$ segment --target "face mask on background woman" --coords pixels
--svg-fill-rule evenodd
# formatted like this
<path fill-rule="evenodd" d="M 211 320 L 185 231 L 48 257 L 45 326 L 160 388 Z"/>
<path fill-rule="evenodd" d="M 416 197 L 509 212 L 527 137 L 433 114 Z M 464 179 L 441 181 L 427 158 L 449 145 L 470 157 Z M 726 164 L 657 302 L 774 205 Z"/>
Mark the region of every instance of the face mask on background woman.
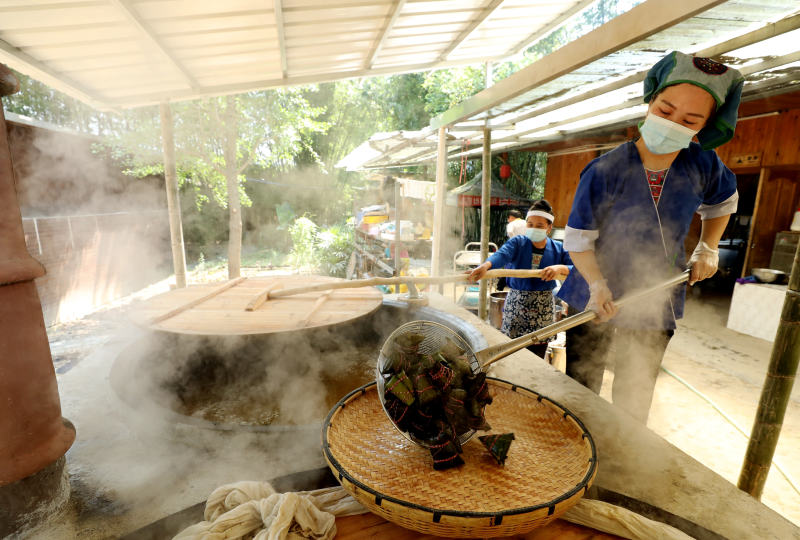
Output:
<path fill-rule="evenodd" d="M 666 154 L 675 152 L 688 147 L 692 139 L 698 132 L 654 114 L 648 114 L 639 129 L 643 139 L 648 149 L 655 154 Z"/>
<path fill-rule="evenodd" d="M 531 241 L 535 243 L 540 242 L 547 237 L 547 230 L 538 228 L 530 228 L 530 227 L 525 230 L 525 234 Z"/>

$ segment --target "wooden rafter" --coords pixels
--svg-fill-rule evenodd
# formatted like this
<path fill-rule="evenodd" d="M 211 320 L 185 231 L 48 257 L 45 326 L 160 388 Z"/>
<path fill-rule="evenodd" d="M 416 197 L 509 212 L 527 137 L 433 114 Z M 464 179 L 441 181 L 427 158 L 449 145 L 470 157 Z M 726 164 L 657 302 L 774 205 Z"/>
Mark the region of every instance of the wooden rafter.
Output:
<path fill-rule="evenodd" d="M 444 62 L 451 53 L 469 38 L 472 33 L 492 14 L 495 10 L 501 6 L 504 0 L 490 0 L 488 4 L 481 10 L 476 18 L 471 21 L 468 25 L 438 57 L 437 62 Z"/>
<path fill-rule="evenodd" d="M 286 48 L 285 33 L 282 0 L 274 0 L 274 14 L 278 40 L 280 58 L 282 79 L 287 79 L 288 75 L 288 62 Z"/>
<path fill-rule="evenodd" d="M 128 0 L 109 0 L 111 4 L 117 7 L 123 14 L 134 26 L 137 30 L 150 44 L 159 54 L 167 60 L 169 64 L 179 72 L 184 80 L 192 90 L 196 91 L 200 89 L 200 85 L 187 69 L 183 66 L 179 60 L 172 54 L 144 20 L 128 5 Z"/>
<path fill-rule="evenodd" d="M 385 21 L 385 23 L 379 32 L 376 40 L 367 56 L 364 69 L 371 70 L 378 56 L 401 12 L 407 0 L 395 0 Z"/>

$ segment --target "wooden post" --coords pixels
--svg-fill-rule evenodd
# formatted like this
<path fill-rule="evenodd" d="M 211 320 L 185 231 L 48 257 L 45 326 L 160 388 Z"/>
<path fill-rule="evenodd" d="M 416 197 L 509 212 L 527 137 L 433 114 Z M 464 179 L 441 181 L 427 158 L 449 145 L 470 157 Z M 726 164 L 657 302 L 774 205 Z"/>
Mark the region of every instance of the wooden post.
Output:
<path fill-rule="evenodd" d="M 436 187 L 434 203 L 434 218 L 432 240 L 432 245 L 431 276 L 437 276 L 441 275 L 441 259 L 444 234 L 443 217 L 445 206 L 447 175 L 446 166 L 447 162 L 446 131 L 446 127 L 440 127 L 438 135 L 438 143 L 436 167 Z M 439 292 L 441 292 L 441 286 L 439 286 Z"/>
<path fill-rule="evenodd" d="M 795 254 L 788 287 L 775 340 L 773 346 L 769 365 L 754 423 L 738 482 L 738 487 L 760 500 L 781 430 L 784 417 L 796 374 L 800 357 L 800 244 Z"/>
<path fill-rule="evenodd" d="M 164 160 L 165 182 L 170 230 L 173 263 L 176 280 L 176 287 L 181 288 L 186 287 L 186 268 L 181 216 L 175 159 L 172 113 L 168 103 L 163 101 L 160 105 L 160 114 Z"/>
<path fill-rule="evenodd" d="M 491 129 L 486 126 L 483 130 L 482 174 L 481 218 L 480 253 L 480 261 L 485 261 L 488 256 L 488 249 L 490 229 L 491 180 Z M 478 315 L 481 320 L 486 319 L 488 310 L 487 308 L 488 288 L 487 280 L 481 280 L 480 284 L 479 293 Z"/>
<path fill-rule="evenodd" d="M 236 100 L 234 96 L 229 95 L 225 97 L 224 126 L 225 139 L 223 151 L 225 160 L 225 172 L 228 200 L 229 222 L 228 267 L 228 279 L 234 279 L 241 276 L 242 221 L 237 158 L 238 121 L 236 107 Z"/>

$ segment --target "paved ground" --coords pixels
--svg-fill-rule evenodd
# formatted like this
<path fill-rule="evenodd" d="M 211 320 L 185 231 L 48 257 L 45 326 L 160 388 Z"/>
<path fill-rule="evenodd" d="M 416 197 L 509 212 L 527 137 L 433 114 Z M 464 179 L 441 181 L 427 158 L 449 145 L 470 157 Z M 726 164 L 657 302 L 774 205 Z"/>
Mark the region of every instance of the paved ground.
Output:
<path fill-rule="evenodd" d="M 690 297 L 687 307 L 687 315 L 669 346 L 663 366 L 667 371 L 662 372 L 658 381 L 648 427 L 731 482 L 736 483 L 746 447 L 747 435 L 751 428 L 772 346 L 771 342 L 749 337 L 725 328 L 729 299 L 719 296 L 707 296 L 699 299 Z M 56 371 L 60 376 L 74 368 L 92 351 L 113 337 L 116 332 L 127 323 L 126 309 L 133 301 L 167 290 L 166 284 L 162 283 L 81 320 L 48 328 Z M 795 479 L 800 479 L 800 455 L 796 450 L 800 445 L 800 390 L 795 386 L 775 459 L 786 474 L 786 478 L 774 466 L 770 474 L 762 501 L 800 526 L 800 496 Z M 609 399 L 613 371 L 607 371 L 601 395 Z"/>
<path fill-rule="evenodd" d="M 700 299 L 689 298 L 686 315 L 668 348 L 662 365 L 669 373 L 662 370 L 658 380 L 648 427 L 731 482 L 737 482 L 772 350 L 772 342 L 745 335 L 725 328 L 730 299 L 722 296 L 706 296 Z M 800 449 L 800 385 L 795 384 L 775 456 L 775 464 L 771 469 L 762 499 L 764 503 L 795 523 L 800 524 Z M 608 397 L 612 374 L 608 374 L 601 394 Z"/>

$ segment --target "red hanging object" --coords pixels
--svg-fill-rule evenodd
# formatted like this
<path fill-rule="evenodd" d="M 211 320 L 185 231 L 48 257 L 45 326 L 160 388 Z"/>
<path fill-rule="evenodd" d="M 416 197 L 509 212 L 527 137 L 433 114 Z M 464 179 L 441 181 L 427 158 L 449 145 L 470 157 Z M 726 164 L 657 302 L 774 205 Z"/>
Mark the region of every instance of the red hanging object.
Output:
<path fill-rule="evenodd" d="M 500 168 L 499 173 L 500 178 L 502 179 L 506 179 L 510 177 L 511 175 L 511 169 L 510 165 L 506 164 L 502 164 Z"/>

